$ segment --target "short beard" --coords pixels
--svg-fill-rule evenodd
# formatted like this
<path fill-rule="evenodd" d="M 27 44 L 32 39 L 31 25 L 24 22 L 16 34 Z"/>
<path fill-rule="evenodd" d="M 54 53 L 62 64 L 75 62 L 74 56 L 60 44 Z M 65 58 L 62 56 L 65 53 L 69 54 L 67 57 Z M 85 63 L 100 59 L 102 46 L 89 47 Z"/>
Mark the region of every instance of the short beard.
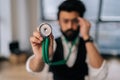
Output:
<path fill-rule="evenodd" d="M 62 33 L 65 37 L 67 41 L 74 41 L 77 37 L 79 34 L 79 26 L 77 30 L 70 29 L 64 32 L 61 30 Z"/>

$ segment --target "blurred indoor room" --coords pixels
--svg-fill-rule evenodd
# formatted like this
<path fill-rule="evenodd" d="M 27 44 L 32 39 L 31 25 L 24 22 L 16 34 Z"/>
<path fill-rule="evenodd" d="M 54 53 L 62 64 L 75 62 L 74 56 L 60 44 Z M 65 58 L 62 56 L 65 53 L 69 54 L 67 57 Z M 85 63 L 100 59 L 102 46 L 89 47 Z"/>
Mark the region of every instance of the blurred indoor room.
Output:
<path fill-rule="evenodd" d="M 58 22 L 57 21 L 57 13 L 58 5 L 65 0 L 0 0 L 0 80 L 53 80 L 53 74 L 50 72 L 48 72 L 48 67 L 47 63 L 46 66 L 43 71 L 38 73 L 39 74 L 35 74 L 27 72 L 26 67 L 26 62 L 27 60 L 33 53 L 30 42 L 30 37 L 33 33 L 33 32 L 40 24 L 45 22 L 51 25 L 54 38 L 58 38 L 61 34 Z M 108 72 L 107 79 L 104 80 L 120 80 L 120 41 L 120 9 L 119 11 L 120 4 L 120 0 L 80 0 L 85 4 L 86 8 L 87 9 L 85 13 L 84 18 L 90 21 L 92 28 L 91 26 L 90 34 L 94 40 L 94 42 L 98 50 L 102 56 L 107 62 L 108 66 Z M 85 80 L 89 80 L 88 75 Z"/>

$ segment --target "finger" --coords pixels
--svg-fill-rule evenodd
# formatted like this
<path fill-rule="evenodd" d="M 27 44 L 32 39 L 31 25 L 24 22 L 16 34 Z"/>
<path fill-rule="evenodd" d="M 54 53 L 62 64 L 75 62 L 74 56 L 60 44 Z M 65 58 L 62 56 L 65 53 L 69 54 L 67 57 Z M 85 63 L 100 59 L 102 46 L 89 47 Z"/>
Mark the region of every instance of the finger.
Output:
<path fill-rule="evenodd" d="M 79 20 L 82 20 L 82 18 L 80 17 L 76 18 Z"/>
<path fill-rule="evenodd" d="M 79 17 L 78 16 L 79 24 L 82 26 L 86 26 L 90 27 L 91 25 L 89 21 L 83 18 Z"/>
<path fill-rule="evenodd" d="M 79 17 L 78 18 L 79 20 L 86 23 L 86 24 L 90 24 L 91 23 L 87 20 L 83 18 Z"/>
<path fill-rule="evenodd" d="M 50 40 L 51 39 L 54 39 L 54 37 L 52 33 L 49 35 Z"/>
<path fill-rule="evenodd" d="M 50 41 L 49 48 L 49 53 L 52 54 L 53 52 L 53 46 L 54 38 L 52 34 L 51 33 L 49 37 Z M 49 54 L 49 56 L 50 56 L 50 55 Z"/>
<path fill-rule="evenodd" d="M 49 36 L 50 41 L 50 45 L 53 45 L 54 36 L 51 34 Z"/>
<path fill-rule="evenodd" d="M 83 23 L 84 21 L 84 19 L 80 17 L 78 17 L 78 19 L 79 23 Z"/>
<path fill-rule="evenodd" d="M 80 27 L 84 26 L 84 23 L 83 18 L 79 17 L 78 18 L 78 23 L 80 26 Z"/>
<path fill-rule="evenodd" d="M 37 30 L 39 33 L 39 27 L 38 25 Z"/>
<path fill-rule="evenodd" d="M 31 39 L 30 40 L 31 44 L 39 44 L 43 41 L 38 39 L 37 38 L 33 36 L 29 38 Z"/>
<path fill-rule="evenodd" d="M 54 38 L 52 34 L 49 35 L 50 43 L 49 45 L 52 46 L 53 44 L 53 42 Z"/>
<path fill-rule="evenodd" d="M 33 34 L 33 36 L 39 39 L 39 40 L 43 40 L 43 38 L 38 31 L 34 31 Z"/>

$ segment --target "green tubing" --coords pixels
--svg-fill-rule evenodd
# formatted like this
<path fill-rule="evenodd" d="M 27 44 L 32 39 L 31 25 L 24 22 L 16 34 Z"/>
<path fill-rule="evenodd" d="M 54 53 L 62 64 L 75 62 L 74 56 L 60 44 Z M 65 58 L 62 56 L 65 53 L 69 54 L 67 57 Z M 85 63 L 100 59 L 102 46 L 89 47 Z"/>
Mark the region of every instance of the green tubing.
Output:
<path fill-rule="evenodd" d="M 42 42 L 42 55 L 44 62 L 50 65 L 61 65 L 66 63 L 66 61 L 65 60 L 61 60 L 56 62 L 51 62 L 49 59 L 49 49 L 48 51 L 49 47 L 49 39 L 47 37 L 43 39 L 45 40 Z"/>
<path fill-rule="evenodd" d="M 45 37 L 42 43 L 42 55 L 44 62 L 50 65 L 61 65 L 65 64 L 68 60 L 71 54 L 71 50 L 74 44 L 75 45 L 77 41 L 77 39 L 74 41 L 73 41 L 72 45 L 69 49 L 69 53 L 66 59 L 61 60 L 56 62 L 53 62 L 49 60 L 49 38 L 47 37 Z"/>
<path fill-rule="evenodd" d="M 42 55 L 44 62 L 48 63 L 47 62 L 46 57 L 44 53 L 45 53 L 44 49 L 45 51 L 45 41 L 43 41 L 42 44 Z"/>

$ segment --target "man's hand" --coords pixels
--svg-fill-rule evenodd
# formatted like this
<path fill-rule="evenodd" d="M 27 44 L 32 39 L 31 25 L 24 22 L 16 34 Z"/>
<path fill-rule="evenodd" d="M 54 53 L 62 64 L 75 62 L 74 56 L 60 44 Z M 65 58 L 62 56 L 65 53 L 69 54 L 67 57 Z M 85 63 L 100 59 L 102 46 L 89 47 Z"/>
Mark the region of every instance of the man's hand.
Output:
<path fill-rule="evenodd" d="M 44 63 L 42 57 L 42 44 L 43 38 L 40 33 L 39 30 L 39 28 L 37 28 L 37 30 L 32 33 L 34 34 L 30 37 L 30 41 L 33 51 L 33 52 L 35 56 L 35 57 L 30 60 L 30 64 L 29 65 L 31 70 L 35 72 L 39 72 L 43 70 L 45 64 Z M 52 34 L 50 34 L 49 37 L 50 41 L 49 48 L 49 57 L 53 55 L 53 39 L 54 39 Z"/>
<path fill-rule="evenodd" d="M 42 44 L 43 38 L 40 33 L 38 27 L 37 30 L 32 33 L 34 34 L 30 37 L 30 41 L 33 51 L 34 54 L 36 59 L 41 60 L 42 58 Z M 51 56 L 53 52 L 53 39 L 54 39 L 52 34 L 51 33 L 49 37 L 50 41 L 49 48 L 49 54 L 50 52 L 49 56 Z"/>
<path fill-rule="evenodd" d="M 88 54 L 89 63 L 92 67 L 96 68 L 100 68 L 102 64 L 104 59 L 102 57 L 99 53 L 97 49 L 96 48 L 93 43 L 86 43 L 85 46 L 86 44 L 87 56 Z M 88 21 L 82 18 L 78 18 L 80 27 L 80 31 L 81 35 L 82 36 L 84 40 L 88 39 L 90 35 L 89 33 L 91 25 Z"/>
<path fill-rule="evenodd" d="M 90 21 L 89 23 L 86 19 L 82 18 L 79 17 L 78 20 L 78 22 L 80 26 L 80 33 L 84 40 L 88 39 L 90 35 L 89 34 L 90 28 L 91 26 Z"/>

